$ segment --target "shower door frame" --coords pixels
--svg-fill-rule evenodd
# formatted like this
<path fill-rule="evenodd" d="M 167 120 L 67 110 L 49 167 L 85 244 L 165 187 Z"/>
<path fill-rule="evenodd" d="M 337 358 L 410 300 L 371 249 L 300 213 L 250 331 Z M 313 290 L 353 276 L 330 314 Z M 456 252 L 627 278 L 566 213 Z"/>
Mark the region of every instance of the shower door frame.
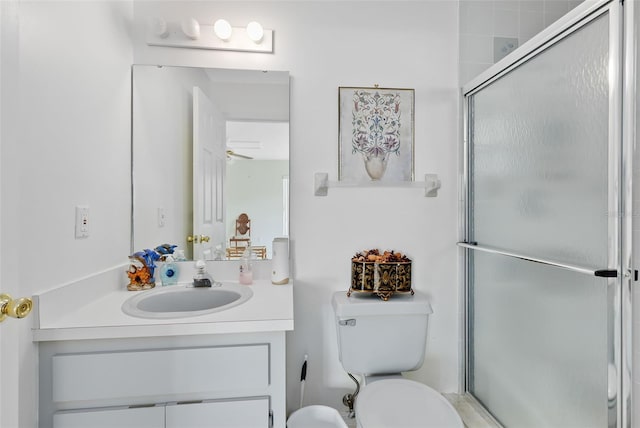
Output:
<path fill-rule="evenodd" d="M 607 340 L 608 352 L 612 361 L 607 361 L 616 368 L 615 374 L 609 373 L 608 385 L 615 384 L 615 398 L 608 403 L 609 428 L 631 428 L 632 403 L 631 399 L 632 323 L 632 302 L 631 287 L 638 274 L 632 267 L 632 187 L 635 128 L 635 69 L 636 29 L 633 2 L 629 1 L 623 6 L 622 0 L 601 0 L 590 4 L 581 4 L 508 56 L 478 76 L 462 88 L 463 136 L 459 168 L 460 174 L 459 259 L 461 290 L 461 313 L 462 357 L 460 369 L 460 390 L 482 407 L 470 391 L 470 321 L 469 316 L 470 252 L 481 249 L 470 243 L 471 196 L 470 173 L 470 160 L 471 156 L 469 120 L 471 115 L 470 97 L 476 93 L 590 22 L 608 12 L 610 17 L 609 36 L 609 70 L 610 74 L 609 97 L 608 223 L 609 237 L 608 258 L 610 265 L 604 268 L 610 275 L 615 271 L 616 277 L 607 278 L 608 311 Z M 517 254 L 497 251 L 505 255 L 553 265 L 560 268 L 578 270 L 582 267 L 561 264 Z M 599 276 L 607 272 L 595 273 L 582 268 L 582 273 L 591 273 Z"/>

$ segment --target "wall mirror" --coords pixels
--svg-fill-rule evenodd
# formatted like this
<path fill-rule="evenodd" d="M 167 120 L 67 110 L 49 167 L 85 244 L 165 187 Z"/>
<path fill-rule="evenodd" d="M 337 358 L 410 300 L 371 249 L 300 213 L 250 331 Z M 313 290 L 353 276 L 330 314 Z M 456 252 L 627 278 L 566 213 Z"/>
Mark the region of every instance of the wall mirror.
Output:
<path fill-rule="evenodd" d="M 271 243 L 275 237 L 288 236 L 289 188 L 289 73 L 281 71 L 237 70 L 170 66 L 133 65 L 132 73 L 132 252 L 166 243 L 178 245 L 188 259 L 228 260 L 240 257 L 248 244 L 257 258 L 271 258 Z"/>

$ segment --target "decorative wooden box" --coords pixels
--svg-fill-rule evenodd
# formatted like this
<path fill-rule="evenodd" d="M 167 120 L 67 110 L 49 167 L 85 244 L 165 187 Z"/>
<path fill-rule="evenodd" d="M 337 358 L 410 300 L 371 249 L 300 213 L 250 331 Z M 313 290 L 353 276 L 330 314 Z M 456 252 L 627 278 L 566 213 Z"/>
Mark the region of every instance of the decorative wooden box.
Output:
<path fill-rule="evenodd" d="M 411 271 L 412 261 L 404 256 L 397 257 L 403 261 L 362 261 L 361 258 L 367 259 L 367 256 L 362 257 L 360 252 L 352 261 L 351 274 L 351 286 L 347 295 L 350 296 L 352 292 L 360 292 L 376 294 L 384 300 L 388 300 L 394 293 L 401 292 L 399 293 L 409 292 L 413 294 L 411 278 Z M 377 250 L 371 250 L 377 254 Z"/>

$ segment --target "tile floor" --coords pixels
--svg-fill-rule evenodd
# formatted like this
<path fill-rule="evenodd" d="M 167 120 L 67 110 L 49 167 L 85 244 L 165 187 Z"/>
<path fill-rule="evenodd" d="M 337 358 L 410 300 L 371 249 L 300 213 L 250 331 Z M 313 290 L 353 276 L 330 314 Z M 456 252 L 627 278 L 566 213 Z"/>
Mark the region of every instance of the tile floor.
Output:
<path fill-rule="evenodd" d="M 500 425 L 496 424 L 484 409 L 483 409 L 472 399 L 465 395 L 449 393 L 450 394 L 443 394 L 452 404 L 459 414 L 466 428 L 500 428 Z M 355 419 L 348 418 L 348 413 L 346 410 L 340 412 L 342 416 L 349 428 L 356 428 L 356 424 Z"/>
<path fill-rule="evenodd" d="M 458 412 L 466 428 L 500 428 L 502 425 L 497 424 L 489 414 L 469 396 L 465 394 L 443 394 L 451 403 Z"/>

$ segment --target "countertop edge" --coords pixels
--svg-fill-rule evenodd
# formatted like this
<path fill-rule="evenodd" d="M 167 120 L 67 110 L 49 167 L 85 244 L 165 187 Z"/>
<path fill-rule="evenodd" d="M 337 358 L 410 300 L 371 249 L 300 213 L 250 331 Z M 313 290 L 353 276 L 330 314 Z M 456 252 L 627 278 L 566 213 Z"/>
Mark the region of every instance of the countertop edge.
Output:
<path fill-rule="evenodd" d="M 293 319 L 284 319 L 282 320 L 252 321 L 197 323 L 171 324 L 160 324 L 154 325 L 89 327 L 69 328 L 32 329 L 34 342 L 74 340 L 110 339 L 153 337 L 159 337 L 191 335 L 203 335 L 249 333 L 277 331 L 292 331 L 294 327 Z"/>

